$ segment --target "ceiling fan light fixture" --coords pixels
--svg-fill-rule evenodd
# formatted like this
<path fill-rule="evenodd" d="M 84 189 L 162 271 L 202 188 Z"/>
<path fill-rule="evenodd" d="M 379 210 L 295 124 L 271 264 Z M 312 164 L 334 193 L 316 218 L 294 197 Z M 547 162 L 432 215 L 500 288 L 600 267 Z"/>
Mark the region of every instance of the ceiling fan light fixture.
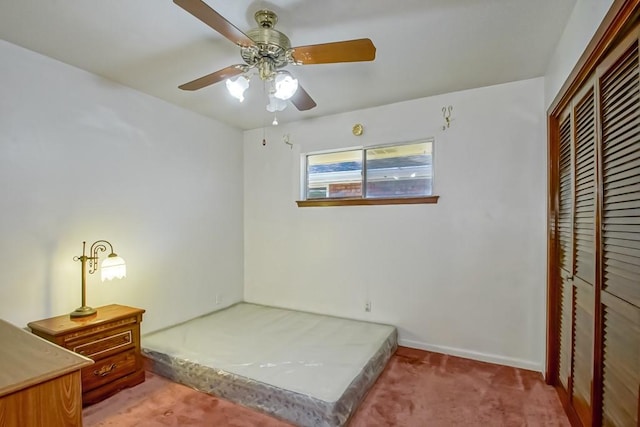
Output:
<path fill-rule="evenodd" d="M 282 111 L 286 108 L 287 105 L 285 101 L 281 99 L 277 98 L 273 95 L 269 95 L 269 102 L 266 107 L 267 111 L 271 112 Z"/>
<path fill-rule="evenodd" d="M 260 79 L 270 84 L 268 93 L 281 101 L 289 100 L 300 111 L 306 111 L 316 107 L 316 103 L 302 86 L 298 86 L 298 81 L 285 71 L 277 71 L 288 65 L 329 64 L 347 62 L 374 61 L 376 49 L 371 39 L 365 38 L 301 46 L 292 46 L 288 36 L 274 28 L 277 22 L 277 14 L 269 10 L 258 10 L 254 16 L 258 26 L 244 33 L 202 0 L 173 0 L 176 4 L 239 47 L 244 64 L 237 64 L 229 66 L 179 86 L 183 90 L 194 91 L 225 80 L 229 92 L 242 103 L 244 99 L 244 93 L 249 86 L 248 71 L 256 69 Z M 270 101 L 269 108 L 282 110 L 276 106 Z M 232 80 L 227 78 L 241 74 L 245 75 Z"/>
<path fill-rule="evenodd" d="M 240 75 L 235 79 L 230 78 L 226 80 L 226 85 L 227 89 L 232 96 L 237 99 L 242 103 L 244 99 L 244 92 L 248 89 L 249 85 L 249 80 L 244 75 Z"/>
<path fill-rule="evenodd" d="M 276 98 L 284 101 L 290 99 L 294 95 L 297 90 L 299 85 L 298 80 L 286 71 L 280 71 L 276 73 L 274 81 L 274 85 L 275 91 L 273 95 Z"/>

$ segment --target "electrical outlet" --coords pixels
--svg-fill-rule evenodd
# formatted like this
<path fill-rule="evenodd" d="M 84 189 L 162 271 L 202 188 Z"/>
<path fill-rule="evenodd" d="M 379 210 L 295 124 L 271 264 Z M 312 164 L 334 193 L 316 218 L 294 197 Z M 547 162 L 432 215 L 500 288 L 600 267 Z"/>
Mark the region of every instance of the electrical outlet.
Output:
<path fill-rule="evenodd" d="M 221 304 L 221 302 L 222 298 L 221 298 L 220 294 L 216 293 L 215 296 L 215 305 L 217 305 Z"/>
<path fill-rule="evenodd" d="M 366 301 L 365 304 L 365 312 L 371 312 L 371 301 Z"/>

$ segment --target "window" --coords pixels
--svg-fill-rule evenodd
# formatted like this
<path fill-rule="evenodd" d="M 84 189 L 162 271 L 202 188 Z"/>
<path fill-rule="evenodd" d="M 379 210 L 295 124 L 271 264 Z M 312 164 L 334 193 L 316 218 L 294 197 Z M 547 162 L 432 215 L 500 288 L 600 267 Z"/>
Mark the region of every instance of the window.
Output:
<path fill-rule="evenodd" d="M 362 197 L 362 165 L 363 149 L 356 150 L 308 155 L 306 163 L 306 180 L 307 184 L 306 199 L 342 198 L 343 197 Z"/>
<path fill-rule="evenodd" d="M 434 203 L 438 198 L 432 195 L 433 169 L 433 139 L 415 142 L 346 150 L 342 151 L 307 154 L 304 159 L 304 201 L 349 201 L 349 203 L 332 203 L 329 205 L 350 204 L 390 204 L 383 201 L 394 200 L 390 203 Z M 327 203 L 306 203 L 298 202 L 298 206 L 327 206 Z M 363 203 L 353 202 L 358 200 L 369 202 Z M 422 199 L 417 201 L 408 199 Z M 379 199 L 379 203 L 372 202 Z M 429 198 L 430 202 L 423 199 Z"/>

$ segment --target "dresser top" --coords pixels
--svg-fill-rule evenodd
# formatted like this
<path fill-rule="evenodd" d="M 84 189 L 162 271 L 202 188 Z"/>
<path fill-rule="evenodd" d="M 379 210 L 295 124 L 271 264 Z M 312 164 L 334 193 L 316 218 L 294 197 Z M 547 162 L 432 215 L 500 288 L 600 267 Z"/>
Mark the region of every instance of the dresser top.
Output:
<path fill-rule="evenodd" d="M 0 319 L 0 376 L 0 397 L 69 373 L 92 364 L 92 360 L 58 346 Z"/>
<path fill-rule="evenodd" d="M 28 323 L 29 328 L 42 332 L 52 336 L 63 335 L 75 331 L 129 317 L 142 315 L 146 310 L 137 308 L 114 304 L 96 308 L 98 313 L 84 317 L 72 317 L 68 314 L 32 322 Z"/>

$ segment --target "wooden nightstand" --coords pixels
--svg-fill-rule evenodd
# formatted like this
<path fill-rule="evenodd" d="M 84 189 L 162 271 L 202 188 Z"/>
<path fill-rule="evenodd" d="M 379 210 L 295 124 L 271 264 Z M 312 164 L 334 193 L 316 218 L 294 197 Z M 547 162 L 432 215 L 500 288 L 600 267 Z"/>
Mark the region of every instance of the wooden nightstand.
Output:
<path fill-rule="evenodd" d="M 143 382 L 145 375 L 140 349 L 140 324 L 145 310 L 141 309 L 113 304 L 97 308 L 96 314 L 85 317 L 71 318 L 68 314 L 28 323 L 29 327 L 33 333 L 49 341 L 94 360 L 96 364 L 81 369 L 83 406 L 98 402 L 114 394 L 124 388 L 133 386 Z"/>

